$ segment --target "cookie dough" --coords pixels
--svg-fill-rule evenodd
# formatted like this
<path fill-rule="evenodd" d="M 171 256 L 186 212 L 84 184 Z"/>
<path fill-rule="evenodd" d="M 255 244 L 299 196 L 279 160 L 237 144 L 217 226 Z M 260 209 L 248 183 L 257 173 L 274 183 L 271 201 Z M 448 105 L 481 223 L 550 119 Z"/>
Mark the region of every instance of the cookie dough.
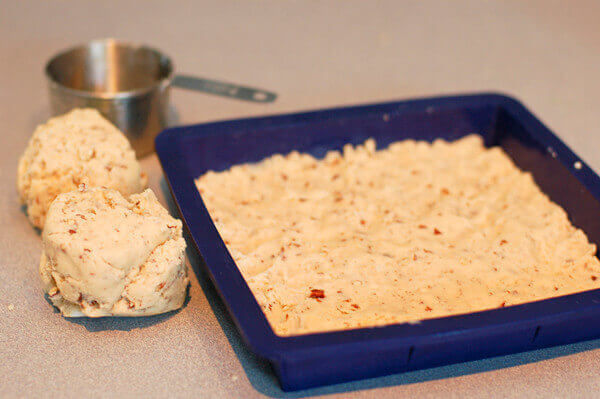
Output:
<path fill-rule="evenodd" d="M 87 189 L 82 187 L 78 190 L 58 195 L 48 211 L 44 230 L 42 235 L 44 248 L 40 264 L 40 273 L 45 291 L 54 305 L 67 317 L 142 316 L 164 313 L 181 307 L 185 299 L 188 280 L 185 262 L 185 242 L 182 236 L 182 223 L 170 216 L 166 209 L 162 207 L 151 190 L 125 198 L 116 190 L 97 188 Z"/>
<path fill-rule="evenodd" d="M 142 192 L 146 186 L 147 180 L 126 137 L 97 111 L 93 109 L 76 109 L 64 115 L 56 117 L 37 127 L 24 153 L 20 159 L 18 167 L 17 186 L 21 201 L 25 205 L 28 216 L 32 224 L 41 229 L 44 225 L 46 214 L 51 203 L 58 194 L 75 190 L 81 184 L 93 187 L 105 187 L 115 189 L 125 195 Z"/>
<path fill-rule="evenodd" d="M 485 148 L 480 136 L 472 135 L 451 143 L 440 140 L 430 143 L 409 140 L 393 143 L 387 149 L 377 151 L 373 139 L 358 147 L 346 145 L 342 153 L 332 151 L 320 160 L 306 154 L 274 155 L 256 164 L 237 165 L 226 171 L 208 173 L 197 180 L 197 186 L 221 236 L 276 333 L 287 335 L 386 325 L 491 309 L 587 290 L 600 288 L 600 261 L 595 257 L 596 249 L 583 232 L 571 224 L 565 211 L 541 191 L 530 174 L 519 170 L 501 148 Z"/>

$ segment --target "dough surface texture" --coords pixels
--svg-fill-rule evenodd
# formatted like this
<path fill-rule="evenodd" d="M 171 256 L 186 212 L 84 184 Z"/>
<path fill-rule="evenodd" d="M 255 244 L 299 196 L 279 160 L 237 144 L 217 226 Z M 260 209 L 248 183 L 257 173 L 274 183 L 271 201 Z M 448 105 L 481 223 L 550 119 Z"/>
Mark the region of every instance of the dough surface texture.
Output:
<path fill-rule="evenodd" d="M 584 232 L 573 226 L 564 210 L 552 201 L 539 189 L 530 173 L 520 171 L 501 148 L 485 148 L 479 136 L 472 135 L 453 142 L 438 140 L 432 143 L 409 140 L 393 143 L 383 150 L 376 151 L 375 141 L 369 140 L 359 146 L 346 145 L 342 153 L 330 152 L 322 159 L 295 152 L 285 155 L 274 155 L 256 164 L 241 164 L 221 172 L 209 172 L 197 179 L 197 186 L 221 236 L 275 332 L 280 335 L 288 335 L 386 325 L 491 309 L 559 296 L 600 287 L 600 263 L 595 256 L 596 246 L 590 243 Z"/>
<path fill-rule="evenodd" d="M 28 218 L 34 226 L 42 229 L 49 206 L 57 195 L 77 189 L 81 183 L 89 187 L 105 187 L 115 189 L 125 195 L 142 192 L 147 184 L 147 180 L 126 137 L 97 111 L 93 109 L 75 109 L 64 115 L 52 118 L 45 123 L 37 127 L 18 163 L 17 186 L 21 202 L 26 208 Z"/>
<path fill-rule="evenodd" d="M 181 307 L 185 298 L 188 281 L 185 259 L 185 242 L 182 236 L 182 225 L 180 221 L 171 217 L 150 189 L 125 198 L 116 190 L 93 188 L 60 194 L 50 206 L 42 236 L 44 249 L 40 263 L 40 273 L 45 291 L 55 306 L 59 308 L 62 314 L 69 317 L 142 316 L 164 313 Z"/>

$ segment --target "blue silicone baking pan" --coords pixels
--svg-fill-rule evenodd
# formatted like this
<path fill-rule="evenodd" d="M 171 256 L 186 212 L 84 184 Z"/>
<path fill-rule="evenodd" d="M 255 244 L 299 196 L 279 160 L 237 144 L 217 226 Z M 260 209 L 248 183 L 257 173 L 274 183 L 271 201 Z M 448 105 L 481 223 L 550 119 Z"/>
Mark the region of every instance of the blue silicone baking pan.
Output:
<path fill-rule="evenodd" d="M 358 144 L 373 136 L 381 148 L 401 139 L 433 140 L 437 138 L 452 140 L 471 133 L 483 135 L 486 145 L 502 147 L 520 168 L 531 172 L 541 189 L 566 210 L 574 224 L 585 231 L 592 242 L 600 242 L 600 178 L 517 100 L 500 94 L 474 94 L 365 105 L 179 127 L 163 131 L 156 140 L 156 149 L 168 183 L 185 224 L 204 263 L 193 267 L 205 267 L 248 347 L 270 362 L 284 390 L 293 390 L 512 353 L 600 337 L 600 289 L 493 310 L 423 321 L 417 324 L 399 324 L 382 327 L 285 337 L 274 334 L 223 242 L 194 184 L 194 179 L 209 170 L 224 170 L 235 164 L 258 161 L 270 155 L 295 150 L 321 157 L 329 150 L 340 150 L 345 143 Z"/>

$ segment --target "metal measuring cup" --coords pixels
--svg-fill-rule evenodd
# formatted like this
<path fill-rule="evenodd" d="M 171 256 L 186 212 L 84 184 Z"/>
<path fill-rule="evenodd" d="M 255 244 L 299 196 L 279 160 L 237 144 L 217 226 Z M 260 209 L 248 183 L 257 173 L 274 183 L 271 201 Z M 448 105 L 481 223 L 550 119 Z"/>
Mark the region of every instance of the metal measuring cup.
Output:
<path fill-rule="evenodd" d="M 173 63 L 169 57 L 159 51 L 149 47 L 123 42 L 113 39 L 102 39 L 69 49 L 54 56 L 47 64 L 45 70 L 49 86 L 51 108 L 53 115 L 63 114 L 74 108 L 92 107 L 99 111 L 125 133 L 139 158 L 154 151 L 154 137 L 168 125 L 168 98 L 171 85 L 183 88 L 244 100 L 264 103 L 274 101 L 276 97 L 274 93 L 244 86 L 189 76 L 175 76 Z"/>

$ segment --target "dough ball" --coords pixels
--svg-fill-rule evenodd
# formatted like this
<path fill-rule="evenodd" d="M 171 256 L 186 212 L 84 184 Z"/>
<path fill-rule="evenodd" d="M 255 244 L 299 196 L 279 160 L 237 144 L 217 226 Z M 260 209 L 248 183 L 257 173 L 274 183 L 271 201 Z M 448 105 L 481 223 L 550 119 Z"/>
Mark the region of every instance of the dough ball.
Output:
<path fill-rule="evenodd" d="M 75 109 L 64 115 L 50 119 L 44 124 L 37 127 L 24 153 L 20 159 L 18 167 L 17 186 L 21 201 L 25 205 L 30 222 L 39 229 L 43 228 L 46 214 L 50 205 L 57 195 L 77 189 L 80 184 L 93 187 L 105 187 L 115 189 L 125 195 L 141 192 L 146 186 L 147 180 L 126 137 L 97 111 L 93 109 Z"/>
<path fill-rule="evenodd" d="M 125 198 L 118 191 L 104 188 L 81 189 L 58 195 L 48 210 L 45 227 L 42 234 L 44 250 L 40 261 L 40 273 L 46 292 L 55 306 L 67 317 L 142 316 L 164 313 L 181 307 L 185 299 L 188 280 L 185 262 L 185 242 L 182 236 L 182 223 L 170 216 L 166 209 L 159 203 L 151 189 Z"/>

